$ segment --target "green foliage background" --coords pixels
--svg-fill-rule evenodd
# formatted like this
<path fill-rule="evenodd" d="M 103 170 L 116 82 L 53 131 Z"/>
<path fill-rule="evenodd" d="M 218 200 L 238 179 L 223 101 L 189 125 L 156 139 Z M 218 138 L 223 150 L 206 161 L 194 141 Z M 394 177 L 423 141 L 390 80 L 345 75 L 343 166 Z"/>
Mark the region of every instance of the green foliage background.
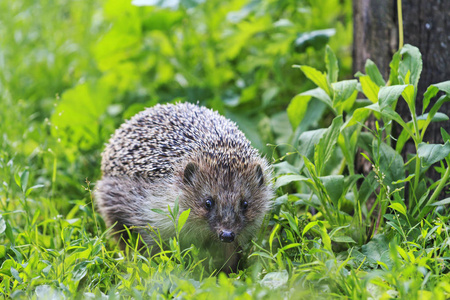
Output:
<path fill-rule="evenodd" d="M 368 104 L 388 123 L 396 118 L 381 110 L 396 102 L 402 92 L 415 90 L 406 86 L 397 95 L 383 98 L 379 93 L 387 85 L 370 62 L 358 80 L 351 79 L 351 0 L 291 1 L 254 0 L 238 1 L 154 1 L 155 6 L 136 6 L 127 1 L 44 1 L 18 0 L 0 3 L 0 243 L 0 296 L 15 298 L 97 298 L 101 297 L 166 298 L 252 298 L 307 297 L 328 298 L 445 297 L 450 293 L 448 281 L 448 219 L 436 210 L 425 218 L 412 208 L 406 211 L 402 191 L 395 194 L 384 193 L 395 179 L 403 183 L 416 180 L 415 196 L 426 198 L 439 184 L 429 184 L 424 177 L 406 178 L 404 163 L 397 153 L 384 142 L 381 132 L 388 132 L 389 128 L 383 128 L 371 136 L 339 128 L 362 123 L 369 114 Z M 148 258 L 128 249 L 123 253 L 108 237 L 104 222 L 95 211 L 91 192 L 100 176 L 100 154 L 110 135 L 122 122 L 144 108 L 157 103 L 188 101 L 213 108 L 236 122 L 256 147 L 276 163 L 276 187 L 280 187 L 274 210 L 257 240 L 249 249 L 247 267 L 229 277 L 212 273 L 200 263 L 195 249 L 181 250 L 175 240 L 170 241 L 170 252 Z M 357 190 L 353 162 L 357 145 L 367 150 L 376 167 Z M 386 212 L 383 235 L 371 236 L 372 213 L 365 204 L 371 194 L 375 196 L 382 210 L 402 213 L 402 218 Z M 446 143 L 437 156 L 433 145 L 420 145 L 422 162 L 431 164 L 439 162 L 445 185 Z M 389 84 L 413 86 L 421 73 L 404 70 L 398 56 L 395 72 L 399 70 L 401 83 L 393 74 Z M 426 130 L 421 120 L 406 126 L 403 139 L 418 139 L 419 130 Z M 446 84 L 430 88 L 429 99 L 447 88 Z M 357 91 L 363 92 L 369 101 L 357 101 Z M 390 177 L 384 182 L 375 179 L 385 173 Z M 444 115 L 436 115 L 433 121 L 446 120 Z M 445 201 L 433 206 L 442 210 Z M 369 149 L 381 149 L 383 155 Z M 311 207 L 319 213 L 311 216 Z M 177 223 L 177 212 L 171 217 Z M 381 158 L 389 158 L 388 166 Z M 391 173 L 392 163 L 398 167 Z"/>

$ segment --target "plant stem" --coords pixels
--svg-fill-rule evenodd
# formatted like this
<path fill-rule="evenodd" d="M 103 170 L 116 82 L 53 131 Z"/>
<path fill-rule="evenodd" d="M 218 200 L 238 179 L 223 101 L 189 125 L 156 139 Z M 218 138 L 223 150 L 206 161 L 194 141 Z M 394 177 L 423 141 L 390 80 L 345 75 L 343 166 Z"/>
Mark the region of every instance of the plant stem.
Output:
<path fill-rule="evenodd" d="M 402 4 L 401 0 L 397 0 L 398 18 L 399 39 L 399 51 L 403 46 L 404 42 L 403 27 L 402 8 Z"/>

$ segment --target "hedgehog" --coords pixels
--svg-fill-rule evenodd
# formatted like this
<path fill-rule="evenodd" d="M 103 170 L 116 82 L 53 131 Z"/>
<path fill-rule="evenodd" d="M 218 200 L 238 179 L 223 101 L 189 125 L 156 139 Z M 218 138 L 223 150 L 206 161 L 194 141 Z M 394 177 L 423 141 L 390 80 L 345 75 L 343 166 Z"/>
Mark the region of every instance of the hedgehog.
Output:
<path fill-rule="evenodd" d="M 266 159 L 260 155 L 234 123 L 212 110 L 189 103 L 160 104 L 142 111 L 120 126 L 111 137 L 102 154 L 102 178 L 97 184 L 95 196 L 98 211 L 103 217 L 107 225 L 112 228 L 119 240 L 124 240 L 124 233 L 133 232 L 138 234 L 144 245 L 156 249 L 156 231 L 164 242 L 176 236 L 174 224 L 167 216 L 158 212 L 167 210 L 178 202 L 180 212 L 190 209 L 189 216 L 179 235 L 180 246 L 184 248 L 194 245 L 205 251 L 205 257 L 213 258 L 213 265 L 226 272 L 237 271 L 242 249 L 258 231 L 269 208 L 273 192 L 270 166 Z"/>

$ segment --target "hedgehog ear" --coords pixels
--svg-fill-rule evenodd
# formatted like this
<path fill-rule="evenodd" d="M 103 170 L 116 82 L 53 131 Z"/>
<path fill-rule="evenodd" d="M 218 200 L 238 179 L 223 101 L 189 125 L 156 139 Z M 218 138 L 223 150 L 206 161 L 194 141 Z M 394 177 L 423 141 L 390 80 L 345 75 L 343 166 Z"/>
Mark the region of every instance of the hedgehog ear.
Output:
<path fill-rule="evenodd" d="M 191 162 L 187 164 L 184 171 L 184 176 L 183 181 L 186 185 L 187 184 L 193 185 L 193 181 L 194 177 L 198 170 L 198 168 L 197 164 Z"/>
<path fill-rule="evenodd" d="M 258 164 L 256 167 L 255 173 L 257 181 L 259 185 L 259 187 L 263 185 L 264 183 L 264 175 L 262 170 L 261 165 Z"/>

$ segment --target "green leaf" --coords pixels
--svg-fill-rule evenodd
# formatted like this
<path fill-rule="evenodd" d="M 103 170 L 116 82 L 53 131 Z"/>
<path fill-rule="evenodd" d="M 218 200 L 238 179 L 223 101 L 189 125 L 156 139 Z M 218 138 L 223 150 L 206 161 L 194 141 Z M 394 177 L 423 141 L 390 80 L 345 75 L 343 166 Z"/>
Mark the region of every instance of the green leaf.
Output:
<path fill-rule="evenodd" d="M 333 83 L 332 86 L 334 92 L 333 99 L 333 107 L 343 106 L 344 105 L 350 109 L 356 99 L 357 95 L 357 90 L 356 88 L 357 84 L 357 80 L 345 80 Z M 338 112 L 342 113 L 342 109 L 338 110 Z"/>
<path fill-rule="evenodd" d="M 298 148 L 299 153 L 300 153 L 305 156 L 310 160 L 314 160 L 314 155 L 315 145 L 319 143 L 320 140 L 326 131 L 328 129 L 324 128 L 313 130 L 312 130 L 304 132 L 301 134 L 298 140 L 299 141 Z"/>
<path fill-rule="evenodd" d="M 310 96 L 311 96 L 321 101 L 327 105 L 328 105 L 329 108 L 333 110 L 333 107 L 332 100 L 328 94 L 323 89 L 319 87 L 319 88 L 314 89 L 303 92 L 301 95 Z"/>
<path fill-rule="evenodd" d="M 330 96 L 331 96 L 331 94 L 326 75 L 323 73 L 312 67 L 306 66 L 294 66 L 300 68 L 307 78 L 314 82 L 317 86 L 321 88 Z"/>
<path fill-rule="evenodd" d="M 29 176 L 29 172 L 28 170 L 24 170 L 21 174 L 20 177 L 21 187 L 24 194 L 27 188 Z"/>
<path fill-rule="evenodd" d="M 439 83 L 430 85 L 427 89 L 427 90 L 424 94 L 423 104 L 422 115 L 430 103 L 431 98 L 433 98 L 437 94 L 439 90 L 444 92 L 448 95 L 450 95 L 450 81 L 446 81 Z"/>
<path fill-rule="evenodd" d="M 419 157 L 421 159 L 424 166 L 429 166 L 437 162 L 442 160 L 450 154 L 450 141 L 448 141 L 444 144 L 431 144 L 421 143 L 419 144 L 417 153 Z"/>
<path fill-rule="evenodd" d="M 314 222 L 309 222 L 304 228 L 302 232 L 302 236 L 304 236 L 310 229 L 318 224 L 318 221 L 312 221 Z"/>
<path fill-rule="evenodd" d="M 288 107 L 287 108 L 287 113 L 288 117 L 293 129 L 295 130 L 300 124 L 304 117 L 306 113 L 309 101 L 311 100 L 311 96 L 300 95 L 296 95 L 291 101 Z"/>
<path fill-rule="evenodd" d="M 188 218 L 190 213 L 190 209 L 183 211 L 180 215 L 178 219 L 177 230 L 179 233 L 185 224 Z"/>
<path fill-rule="evenodd" d="M 284 217 L 288 220 L 290 227 L 299 237 L 300 235 L 300 234 L 298 226 L 298 221 L 297 217 L 294 216 L 294 217 L 288 212 L 283 212 L 282 215 Z"/>
<path fill-rule="evenodd" d="M 2 259 L 5 257 L 6 253 L 6 247 L 4 245 L 0 245 L 0 259 L 4 260 Z"/>
<path fill-rule="evenodd" d="M 260 281 L 261 286 L 274 290 L 284 288 L 282 287 L 287 286 L 289 278 L 289 273 L 285 270 L 283 270 L 279 272 L 271 272 L 265 275 L 261 282 Z"/>
<path fill-rule="evenodd" d="M 400 51 L 397 51 L 393 56 L 392 60 L 389 65 L 390 67 L 390 71 L 389 80 L 391 86 L 399 84 L 398 77 L 398 70 L 401 57 L 400 55 Z"/>
<path fill-rule="evenodd" d="M 6 228 L 6 223 L 1 214 L 0 217 L 0 236 L 5 232 Z"/>
<path fill-rule="evenodd" d="M 403 92 L 407 85 L 397 85 L 393 86 L 381 87 L 381 88 L 378 94 L 378 102 L 381 109 L 385 108 L 386 106 L 390 106 L 397 101 L 400 96 Z"/>
<path fill-rule="evenodd" d="M 408 105 L 409 108 L 412 114 L 415 114 L 415 87 L 412 85 L 407 85 L 404 90 L 403 89 L 402 95 Z"/>
<path fill-rule="evenodd" d="M 391 190 L 394 190 L 393 182 L 404 179 L 405 177 L 404 163 L 402 157 L 392 148 L 385 143 L 378 144 L 378 140 L 374 140 L 372 144 L 373 154 L 374 161 L 379 165 L 380 170 L 385 176 L 383 181 L 386 185 L 390 186 Z"/>
<path fill-rule="evenodd" d="M 428 204 L 428 206 L 437 206 L 446 205 L 450 203 L 450 198 L 445 198 L 445 199 L 435 202 L 431 204 Z"/>
<path fill-rule="evenodd" d="M 91 81 L 88 83 L 83 83 L 65 91 L 51 118 L 52 125 L 51 130 L 53 136 L 60 139 L 63 146 L 70 148 L 90 149 L 95 145 L 100 145 L 103 141 L 99 135 L 102 122 L 101 117 L 106 111 L 108 106 L 114 98 L 111 92 L 112 88 L 109 84 L 106 79 L 95 81 Z M 76 158 L 73 154 L 68 156 L 69 160 L 75 160 Z"/>
<path fill-rule="evenodd" d="M 331 240 L 338 243 L 355 243 L 356 245 L 356 241 L 354 241 L 351 237 L 347 236 L 333 236 L 332 235 Z"/>
<path fill-rule="evenodd" d="M 441 129 L 441 134 L 444 142 L 450 141 L 450 136 L 447 132 L 442 126 Z"/>
<path fill-rule="evenodd" d="M 399 64 L 398 71 L 399 75 L 406 79 L 408 71 L 410 72 L 410 78 L 409 82 L 414 85 L 414 90 L 417 91 L 418 83 L 421 74 L 422 68 L 422 57 L 420 52 L 418 48 L 407 44 L 400 50 L 400 54 L 402 55 L 402 59 Z"/>
<path fill-rule="evenodd" d="M 39 185 L 35 185 L 31 187 L 26 190 L 26 196 L 28 196 L 33 190 L 44 187 L 44 185 L 40 184 Z"/>
<path fill-rule="evenodd" d="M 300 33 L 294 42 L 295 50 L 297 52 L 305 52 L 308 47 L 312 47 L 317 50 L 322 49 L 328 42 L 331 36 L 335 35 L 336 31 L 334 28 L 318 30 L 315 31 Z"/>
<path fill-rule="evenodd" d="M 396 202 L 388 206 L 391 208 L 396 211 L 397 211 L 406 216 L 406 207 L 401 203 Z"/>
<path fill-rule="evenodd" d="M 325 60 L 327 71 L 327 77 L 329 84 L 335 83 L 338 79 L 339 68 L 337 59 L 334 53 L 328 44 L 326 47 L 326 53 Z"/>
<path fill-rule="evenodd" d="M 374 62 L 371 60 L 369 59 L 366 61 L 365 68 L 367 74 L 373 82 L 379 86 L 385 86 L 386 84 L 378 68 Z"/>
<path fill-rule="evenodd" d="M 431 122 L 434 117 L 437 113 L 441 106 L 445 103 L 450 101 L 450 97 L 446 94 L 446 95 L 441 96 L 432 107 L 429 112 L 428 114 L 427 121 L 426 119 L 424 126 L 423 124 L 423 129 L 421 133 L 421 136 L 423 140 L 426 130 L 428 126 Z"/>
<path fill-rule="evenodd" d="M 20 277 L 19 273 L 15 268 L 11 267 L 10 270 L 11 273 L 14 278 L 21 284 L 23 283 L 23 279 Z"/>
<path fill-rule="evenodd" d="M 383 235 L 380 234 L 373 237 L 367 244 L 362 246 L 361 248 L 361 252 L 365 255 L 366 255 L 369 260 L 376 263 L 377 261 L 381 261 L 388 265 L 392 264 L 381 258 L 385 256 L 383 254 L 389 251 L 389 242 L 387 238 Z"/>
<path fill-rule="evenodd" d="M 366 75 L 367 76 L 363 76 L 359 77 L 359 78 L 364 95 L 368 98 L 371 102 L 376 103 L 378 102 L 378 95 L 380 88 L 377 84 L 372 81 L 370 77 Z"/>
<path fill-rule="evenodd" d="M 274 186 L 275 189 L 280 188 L 278 187 L 284 186 L 293 182 L 302 181 L 310 181 L 310 179 L 304 176 L 300 175 L 284 175 L 279 177 L 278 177 Z"/>
<path fill-rule="evenodd" d="M 339 200 L 341 197 L 344 190 L 344 176 L 342 175 L 330 175 L 328 176 L 319 177 L 319 178 L 322 182 L 325 188 L 328 195 L 332 201 L 333 205 L 337 208 L 339 204 Z"/>
<path fill-rule="evenodd" d="M 72 279 L 70 280 L 77 281 L 78 281 L 84 278 L 86 275 L 88 271 L 88 266 L 92 264 L 92 262 L 90 261 L 82 261 L 75 266 L 72 272 Z"/>
<path fill-rule="evenodd" d="M 343 121 L 342 114 L 334 119 L 330 127 L 329 127 L 316 146 L 316 151 L 314 155 L 314 159 L 317 170 L 319 176 L 321 175 L 326 163 L 330 158 L 337 143 L 338 138 Z"/>
<path fill-rule="evenodd" d="M 401 126 L 406 129 L 411 136 L 415 135 L 403 120 L 398 113 L 396 113 L 390 106 L 386 106 L 382 110 L 378 103 L 373 104 L 365 107 L 359 108 L 355 111 L 350 119 L 346 123 L 345 128 L 356 124 L 362 120 L 366 120 L 362 117 L 366 117 L 369 115 L 368 111 L 378 112 L 384 117 L 390 120 L 394 120 Z"/>
<path fill-rule="evenodd" d="M 407 130 L 403 129 L 397 140 L 396 147 L 396 151 L 400 154 L 405 144 L 411 137 L 408 132 Z M 428 121 L 429 115 L 428 113 L 417 117 L 418 124 L 419 130 L 422 130 L 426 125 L 427 127 L 429 123 Z M 431 122 L 440 122 L 449 120 L 449 117 L 447 115 L 438 112 L 431 118 Z M 406 124 L 410 128 L 410 132 L 412 132 L 413 127 L 413 123 L 414 122 L 410 121 Z"/>

